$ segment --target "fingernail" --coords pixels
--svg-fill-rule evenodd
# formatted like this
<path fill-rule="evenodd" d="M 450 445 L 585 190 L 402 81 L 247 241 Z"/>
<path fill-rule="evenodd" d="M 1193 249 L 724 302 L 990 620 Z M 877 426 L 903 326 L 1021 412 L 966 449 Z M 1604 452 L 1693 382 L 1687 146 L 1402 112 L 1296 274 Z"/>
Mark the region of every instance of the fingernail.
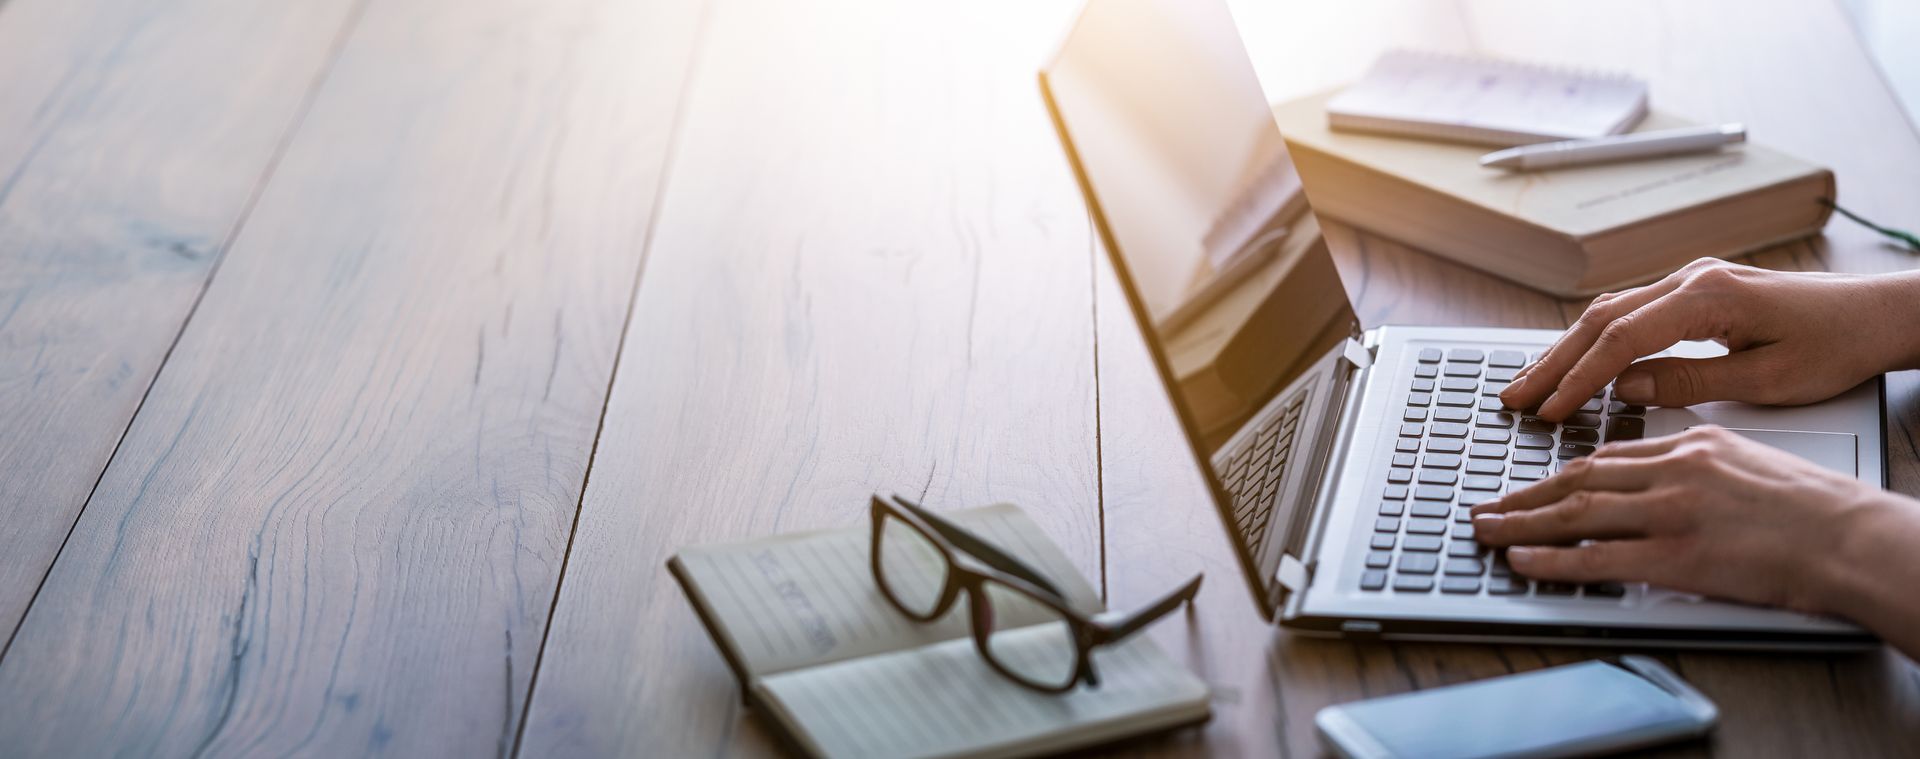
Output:
<path fill-rule="evenodd" d="M 1534 557 L 1534 549 L 1523 547 L 1512 547 L 1507 550 L 1507 558 L 1509 564 L 1514 565 L 1530 563 Z"/>
<path fill-rule="evenodd" d="M 1615 383 L 1615 398 L 1628 403 L 1646 403 L 1652 400 L 1654 393 L 1654 381 L 1650 373 L 1643 371 L 1628 371 L 1620 376 Z"/>
<path fill-rule="evenodd" d="M 1472 517 L 1472 521 L 1476 529 L 1485 528 L 1497 528 L 1504 518 L 1504 515 L 1499 513 L 1475 513 Z"/>

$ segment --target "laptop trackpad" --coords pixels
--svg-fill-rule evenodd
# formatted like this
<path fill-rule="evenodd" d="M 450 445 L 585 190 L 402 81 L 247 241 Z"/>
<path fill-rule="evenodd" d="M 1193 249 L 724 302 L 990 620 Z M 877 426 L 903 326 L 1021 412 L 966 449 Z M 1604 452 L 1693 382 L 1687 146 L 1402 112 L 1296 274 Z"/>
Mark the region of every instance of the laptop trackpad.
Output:
<path fill-rule="evenodd" d="M 1821 466 L 1850 477 L 1857 477 L 1857 436 L 1849 433 L 1816 432 L 1756 429 L 1729 427 L 1730 431 L 1764 444 L 1792 453 Z"/>

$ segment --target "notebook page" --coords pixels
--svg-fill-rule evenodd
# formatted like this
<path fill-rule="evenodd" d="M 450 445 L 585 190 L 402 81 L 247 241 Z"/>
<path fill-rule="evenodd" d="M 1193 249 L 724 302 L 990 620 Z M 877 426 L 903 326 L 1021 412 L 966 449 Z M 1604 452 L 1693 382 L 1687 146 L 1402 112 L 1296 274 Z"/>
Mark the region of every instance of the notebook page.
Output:
<path fill-rule="evenodd" d="M 1361 80 L 1328 103 L 1329 114 L 1350 120 L 1335 122 L 1337 126 L 1417 133 L 1424 124 L 1432 137 L 1470 139 L 1477 133 L 1492 141 L 1494 134 L 1532 136 L 1506 139 L 1501 144 L 1558 139 L 1592 138 L 1625 132 L 1645 113 L 1646 83 L 1627 77 L 1575 73 L 1513 62 L 1393 50 L 1381 57 Z"/>
<path fill-rule="evenodd" d="M 1208 713 L 1206 685 L 1158 649 L 1146 635 L 1137 635 L 1119 644 L 1096 650 L 1093 661 L 1103 681 L 1099 688 L 1080 687 L 1064 695 L 1047 695 L 1018 686 L 987 667 L 969 639 L 951 640 L 928 647 L 846 661 L 765 678 L 758 686 L 769 704 L 817 755 L 840 757 L 906 757 L 1007 756 L 1049 753 L 1197 721 Z M 1009 633 L 1009 648 L 1030 648 L 1051 645 L 1049 629 L 1036 627 Z"/>
<path fill-rule="evenodd" d="M 915 623 L 893 608 L 876 588 L 869 563 L 870 525 L 853 528 L 785 535 L 742 543 L 684 549 L 677 557 L 690 587 L 708 610 L 742 666 L 757 676 L 971 635 L 965 595 L 947 615 L 931 623 Z M 1093 614 L 1102 607 L 1097 594 L 1059 548 L 1017 506 L 1003 504 L 948 513 L 944 515 L 1020 559 L 1050 579 L 1080 611 Z M 1037 610 L 996 608 L 1011 625 L 1045 621 Z"/>

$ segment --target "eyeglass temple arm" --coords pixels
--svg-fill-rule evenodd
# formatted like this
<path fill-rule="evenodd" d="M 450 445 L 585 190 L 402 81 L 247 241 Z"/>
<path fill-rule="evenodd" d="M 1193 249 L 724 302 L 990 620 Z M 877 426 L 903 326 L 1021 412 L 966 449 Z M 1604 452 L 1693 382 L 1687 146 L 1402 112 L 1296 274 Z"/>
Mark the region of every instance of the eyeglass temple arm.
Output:
<path fill-rule="evenodd" d="M 1067 600 L 1065 594 L 1039 572 L 970 532 L 946 520 L 935 513 L 897 495 L 892 495 L 891 500 L 915 514 L 957 547 L 994 568 L 1013 575 L 1046 591 L 1063 601 Z"/>
<path fill-rule="evenodd" d="M 1201 585 L 1204 575 L 1197 574 L 1183 585 L 1146 607 L 1130 614 L 1117 622 L 1106 627 L 1107 642 L 1119 641 L 1136 632 L 1188 602 L 1192 601 Z"/>

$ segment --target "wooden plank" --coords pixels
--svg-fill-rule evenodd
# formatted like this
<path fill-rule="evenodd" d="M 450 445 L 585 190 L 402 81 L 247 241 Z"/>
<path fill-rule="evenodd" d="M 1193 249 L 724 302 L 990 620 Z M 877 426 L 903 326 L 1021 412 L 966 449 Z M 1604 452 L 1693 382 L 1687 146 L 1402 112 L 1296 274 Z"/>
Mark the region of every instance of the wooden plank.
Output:
<path fill-rule="evenodd" d="M 0 12 L 0 430 L 0 591 L 0 653 L 13 633 L 226 245 L 352 17 L 352 0 L 304 3 L 152 2 L 145 0 L 10 0 Z"/>
<path fill-rule="evenodd" d="M 474 755 L 511 749 L 611 373 L 697 17 L 697 4 L 566 0 L 384 0 L 370 4 L 105 476 L 0 668 L 0 752 L 21 755 Z"/>
<path fill-rule="evenodd" d="M 940 509 L 1007 500 L 1023 505 L 1092 579 L 1100 572 L 1092 351 L 1090 229 L 1038 96 L 1034 72 L 1057 38 L 1074 3 L 1013 0 L 963 4 L 878 4 L 856 0 L 719 0 L 699 59 L 671 181 L 633 317 L 521 747 L 525 756 L 700 756 L 767 751 L 773 743 L 766 723 L 742 711 L 736 683 L 663 566 L 679 547 L 816 527 L 861 524 L 871 491 L 900 491 Z"/>

